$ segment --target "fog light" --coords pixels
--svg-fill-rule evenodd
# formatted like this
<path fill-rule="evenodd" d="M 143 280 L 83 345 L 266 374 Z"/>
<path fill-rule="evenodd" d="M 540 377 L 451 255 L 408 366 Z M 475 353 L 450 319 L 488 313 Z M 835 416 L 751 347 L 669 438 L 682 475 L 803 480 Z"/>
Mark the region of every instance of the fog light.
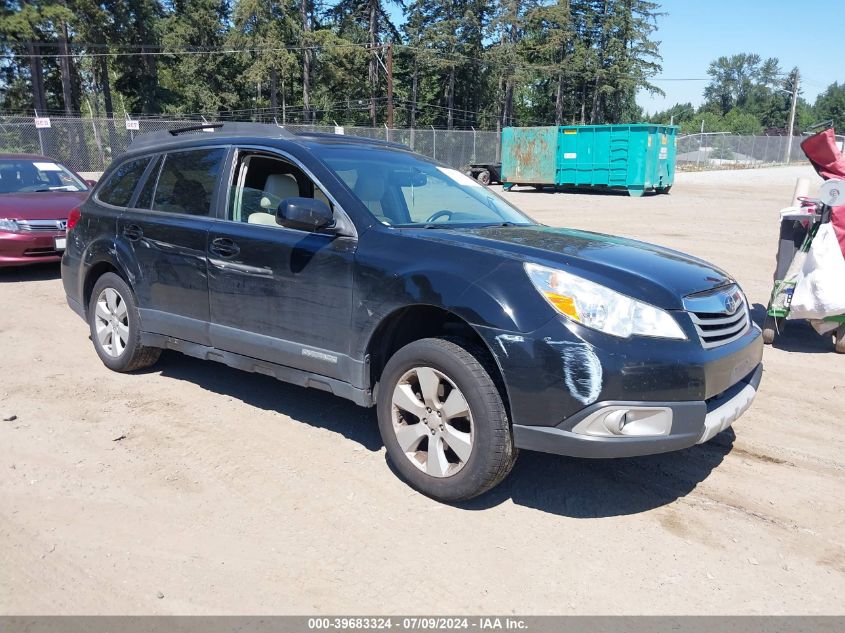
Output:
<path fill-rule="evenodd" d="M 613 435 L 621 435 L 627 422 L 627 418 L 629 411 L 621 408 L 620 410 L 612 411 L 603 418 L 603 424 L 608 432 Z"/>
<path fill-rule="evenodd" d="M 572 432 L 585 435 L 604 437 L 646 436 L 661 436 L 670 434 L 672 423 L 672 411 L 669 407 L 609 406 L 598 410 L 592 413 L 573 427 Z"/>

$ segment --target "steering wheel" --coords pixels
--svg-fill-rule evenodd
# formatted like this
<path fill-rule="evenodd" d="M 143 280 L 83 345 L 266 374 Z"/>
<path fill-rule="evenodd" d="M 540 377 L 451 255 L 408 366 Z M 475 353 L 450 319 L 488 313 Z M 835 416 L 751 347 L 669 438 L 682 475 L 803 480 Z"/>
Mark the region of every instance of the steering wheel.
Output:
<path fill-rule="evenodd" d="M 447 217 L 449 220 L 454 213 L 454 212 L 450 210 L 439 210 L 431 215 L 426 221 L 426 223 L 432 223 L 442 217 Z"/>

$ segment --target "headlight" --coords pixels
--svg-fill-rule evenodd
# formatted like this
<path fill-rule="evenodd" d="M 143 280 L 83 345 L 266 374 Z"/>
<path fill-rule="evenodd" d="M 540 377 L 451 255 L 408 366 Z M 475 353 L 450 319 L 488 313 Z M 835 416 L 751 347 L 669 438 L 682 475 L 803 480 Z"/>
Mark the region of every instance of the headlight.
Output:
<path fill-rule="evenodd" d="M 557 311 L 573 321 L 608 334 L 624 338 L 636 335 L 676 339 L 686 339 L 685 335 L 673 317 L 663 310 L 631 298 L 610 289 L 567 272 L 525 262 L 524 267 L 534 286 Z"/>
<path fill-rule="evenodd" d="M 13 220 L 0 218 L 0 231 L 13 232 L 19 232 L 20 228 L 18 224 Z"/>

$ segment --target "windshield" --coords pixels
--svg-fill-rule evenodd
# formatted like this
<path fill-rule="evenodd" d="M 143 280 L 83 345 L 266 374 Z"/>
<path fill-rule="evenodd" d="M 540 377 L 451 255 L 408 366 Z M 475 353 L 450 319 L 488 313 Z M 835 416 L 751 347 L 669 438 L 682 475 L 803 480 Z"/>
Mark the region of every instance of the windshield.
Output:
<path fill-rule="evenodd" d="M 87 190 L 87 186 L 65 167 L 52 161 L 32 159 L 0 159 L 0 194 L 35 192 L 62 191 L 78 192 Z"/>
<path fill-rule="evenodd" d="M 430 228 L 464 226 L 512 224 L 535 224 L 532 220 L 490 190 L 458 171 L 429 161 L 423 157 L 402 151 L 378 148 L 320 144 L 313 150 L 345 183 L 378 220 L 387 225 L 402 227 L 426 226 Z"/>

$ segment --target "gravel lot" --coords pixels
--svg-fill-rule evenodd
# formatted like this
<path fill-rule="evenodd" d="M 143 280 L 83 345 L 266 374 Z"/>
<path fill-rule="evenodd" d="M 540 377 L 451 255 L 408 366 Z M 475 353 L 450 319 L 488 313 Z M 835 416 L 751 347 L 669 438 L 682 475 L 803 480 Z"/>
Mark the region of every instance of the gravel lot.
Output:
<path fill-rule="evenodd" d="M 167 352 L 156 370 L 130 376 L 109 372 L 96 357 L 85 324 L 66 307 L 57 267 L 0 272 L 0 417 L 18 416 L 0 423 L 0 614 L 298 613 L 741 614 L 845 614 L 845 358 L 801 323 L 765 352 L 766 371 L 756 404 L 735 426 L 705 445 L 674 454 L 625 460 L 588 461 L 523 452 L 510 478 L 490 494 L 453 508 L 415 494 L 389 471 L 372 411 L 324 394 Z M 507 197 L 541 221 L 646 239 L 704 257 L 734 273 L 755 305 L 758 323 L 769 293 L 774 260 L 777 210 L 789 202 L 796 176 L 813 174 L 807 167 L 680 174 L 671 195 L 633 199 L 626 196 L 511 192 Z"/>

